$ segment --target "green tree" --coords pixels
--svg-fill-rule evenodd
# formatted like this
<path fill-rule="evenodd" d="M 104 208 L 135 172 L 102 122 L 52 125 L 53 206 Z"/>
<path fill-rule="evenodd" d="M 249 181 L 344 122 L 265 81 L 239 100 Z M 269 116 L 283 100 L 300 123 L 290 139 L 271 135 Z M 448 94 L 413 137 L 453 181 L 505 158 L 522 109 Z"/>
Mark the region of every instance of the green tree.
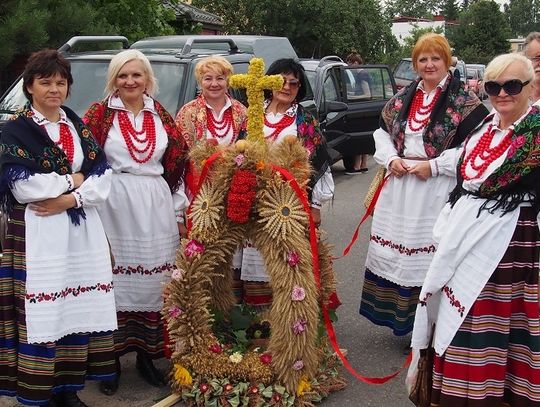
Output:
<path fill-rule="evenodd" d="M 525 36 L 532 31 L 538 31 L 540 26 L 540 0 L 510 0 L 510 2 L 504 6 L 505 14 L 513 36 Z"/>
<path fill-rule="evenodd" d="M 510 30 L 507 22 L 497 3 L 491 0 L 480 0 L 471 4 L 469 8 L 460 13 L 459 24 L 451 29 L 447 31 L 447 35 L 458 57 L 469 63 L 487 63 L 495 56 L 509 51 L 509 43 L 507 40 L 510 36 Z"/>
<path fill-rule="evenodd" d="M 391 18 L 398 16 L 414 17 L 421 18 L 430 18 L 439 10 L 439 5 L 437 1 L 427 0 L 389 0 L 386 4 L 386 13 Z"/>
<path fill-rule="evenodd" d="M 404 44 L 401 49 L 401 53 L 402 57 L 410 57 L 412 53 L 413 48 L 420 36 L 424 34 L 432 32 L 440 34 L 443 34 L 443 27 L 432 28 L 434 27 L 421 28 L 417 25 L 414 25 L 414 28 L 410 31 L 410 35 L 404 38 Z"/>
<path fill-rule="evenodd" d="M 286 0 L 194 0 L 193 4 L 218 15 L 223 19 L 225 31 L 232 34 L 242 33 L 247 34 L 272 35 L 287 36 L 300 56 L 317 57 L 330 54 L 344 55 L 354 48 L 359 51 L 367 61 L 380 61 L 386 50 L 395 46 L 395 40 L 391 37 L 390 20 L 384 17 L 377 0 L 298 0 L 294 1 Z"/>
<path fill-rule="evenodd" d="M 458 5 L 457 0 L 445 0 L 442 6 L 442 13 L 445 17 L 446 21 L 454 21 L 458 19 L 460 10 Z"/>

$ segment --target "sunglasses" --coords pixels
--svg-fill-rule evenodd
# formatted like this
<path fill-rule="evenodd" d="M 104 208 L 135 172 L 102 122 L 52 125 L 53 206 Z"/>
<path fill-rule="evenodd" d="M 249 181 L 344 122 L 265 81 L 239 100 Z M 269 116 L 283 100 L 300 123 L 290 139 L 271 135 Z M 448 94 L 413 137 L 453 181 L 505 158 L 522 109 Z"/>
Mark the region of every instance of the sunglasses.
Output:
<path fill-rule="evenodd" d="M 288 80 L 284 78 L 283 86 L 284 88 L 286 84 L 289 84 L 289 86 L 292 90 L 293 89 L 300 87 L 300 81 L 296 79 L 294 79 Z"/>
<path fill-rule="evenodd" d="M 504 89 L 505 93 L 513 96 L 519 94 L 522 90 L 530 81 L 528 80 L 524 82 L 518 79 L 513 79 L 507 81 L 502 84 L 494 81 L 488 81 L 484 83 L 484 88 L 486 93 L 491 96 L 498 96 L 501 90 Z"/>

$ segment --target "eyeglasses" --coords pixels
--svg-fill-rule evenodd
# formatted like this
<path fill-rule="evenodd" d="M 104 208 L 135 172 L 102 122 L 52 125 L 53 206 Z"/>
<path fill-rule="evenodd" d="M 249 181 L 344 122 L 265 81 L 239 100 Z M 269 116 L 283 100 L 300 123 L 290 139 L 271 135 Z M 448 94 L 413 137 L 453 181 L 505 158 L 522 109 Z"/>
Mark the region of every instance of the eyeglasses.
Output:
<path fill-rule="evenodd" d="M 530 56 L 529 60 L 534 63 L 539 63 L 540 61 L 540 55 L 537 56 L 531 57 Z"/>
<path fill-rule="evenodd" d="M 519 94 L 522 90 L 530 81 L 528 80 L 524 82 L 518 79 L 513 79 L 507 81 L 502 84 L 494 81 L 488 81 L 484 83 L 484 88 L 487 94 L 491 96 L 498 96 L 501 90 L 504 89 L 505 93 L 513 96 Z"/>
<path fill-rule="evenodd" d="M 300 87 L 300 81 L 296 79 L 292 79 L 290 80 L 283 78 L 284 79 L 283 86 L 284 88 L 286 84 L 289 84 L 289 87 L 293 89 Z"/>

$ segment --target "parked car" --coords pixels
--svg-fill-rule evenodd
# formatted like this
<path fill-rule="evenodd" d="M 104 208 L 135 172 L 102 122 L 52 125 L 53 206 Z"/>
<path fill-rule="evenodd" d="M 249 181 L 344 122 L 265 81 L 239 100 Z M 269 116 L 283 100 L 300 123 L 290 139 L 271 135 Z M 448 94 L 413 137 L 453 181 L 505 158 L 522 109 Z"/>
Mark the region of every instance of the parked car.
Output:
<path fill-rule="evenodd" d="M 468 90 L 472 90 L 475 94 L 479 95 L 480 91 L 480 86 L 482 81 L 480 78 L 479 70 L 471 68 L 467 66 L 466 71 L 467 88 Z"/>
<path fill-rule="evenodd" d="M 143 39 L 129 46 L 128 39 L 120 36 L 91 36 L 73 37 L 59 49 L 71 63 L 71 67 L 74 80 L 66 105 L 73 109 L 78 115 L 83 115 L 91 103 L 103 98 L 103 89 L 105 85 L 108 65 L 113 55 L 122 49 L 96 51 L 74 52 L 78 45 L 85 43 L 112 42 L 121 43 L 123 48 L 137 48 L 149 58 L 158 81 L 161 85 L 156 97 L 173 116 L 182 105 L 195 98 L 198 92 L 194 68 L 200 59 L 211 54 L 223 55 L 233 65 L 235 73 L 246 73 L 251 59 L 255 56 L 264 58 L 267 65 L 279 58 L 285 57 L 298 58 L 287 37 L 249 36 L 167 36 Z M 26 103 L 26 99 L 22 91 L 22 79 L 18 79 L 6 92 L 0 100 L 0 127 L 14 111 Z M 243 98 L 244 93 L 233 90 L 235 96 Z"/>
<path fill-rule="evenodd" d="M 396 84 L 389 67 L 385 65 L 347 65 L 339 57 L 329 56 L 319 60 L 315 59 L 301 60 L 314 93 L 314 100 L 321 121 L 321 125 L 330 149 L 330 154 L 334 163 L 342 158 L 346 169 L 352 169 L 354 156 L 361 154 L 373 154 L 375 150 L 373 133 L 379 126 L 379 119 L 382 109 L 387 102 L 396 92 Z M 370 91 L 369 96 L 362 92 L 359 84 L 360 78 L 367 78 Z"/>
<path fill-rule="evenodd" d="M 393 72 L 394 79 L 398 90 L 408 85 L 417 78 L 417 74 L 414 69 L 411 58 L 402 58 L 396 66 Z"/>
<path fill-rule="evenodd" d="M 483 85 L 485 66 L 484 64 L 468 64 L 466 65 L 467 69 L 473 69 L 477 71 L 478 75 L 478 90 L 477 95 L 483 100 L 487 98 L 487 95 L 484 90 Z"/>

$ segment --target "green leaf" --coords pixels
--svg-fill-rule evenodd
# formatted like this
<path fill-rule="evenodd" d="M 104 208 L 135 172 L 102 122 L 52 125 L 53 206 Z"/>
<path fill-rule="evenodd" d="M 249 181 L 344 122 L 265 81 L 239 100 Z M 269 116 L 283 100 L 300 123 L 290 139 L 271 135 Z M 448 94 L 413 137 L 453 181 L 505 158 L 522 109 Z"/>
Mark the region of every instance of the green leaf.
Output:
<path fill-rule="evenodd" d="M 267 386 L 269 387 L 264 388 L 261 393 L 264 397 L 268 398 L 272 397 L 273 393 L 273 391 L 272 386 Z"/>
<path fill-rule="evenodd" d="M 232 407 L 238 407 L 240 403 L 240 399 L 238 394 L 235 394 L 235 396 L 227 400 L 231 406 Z"/>

